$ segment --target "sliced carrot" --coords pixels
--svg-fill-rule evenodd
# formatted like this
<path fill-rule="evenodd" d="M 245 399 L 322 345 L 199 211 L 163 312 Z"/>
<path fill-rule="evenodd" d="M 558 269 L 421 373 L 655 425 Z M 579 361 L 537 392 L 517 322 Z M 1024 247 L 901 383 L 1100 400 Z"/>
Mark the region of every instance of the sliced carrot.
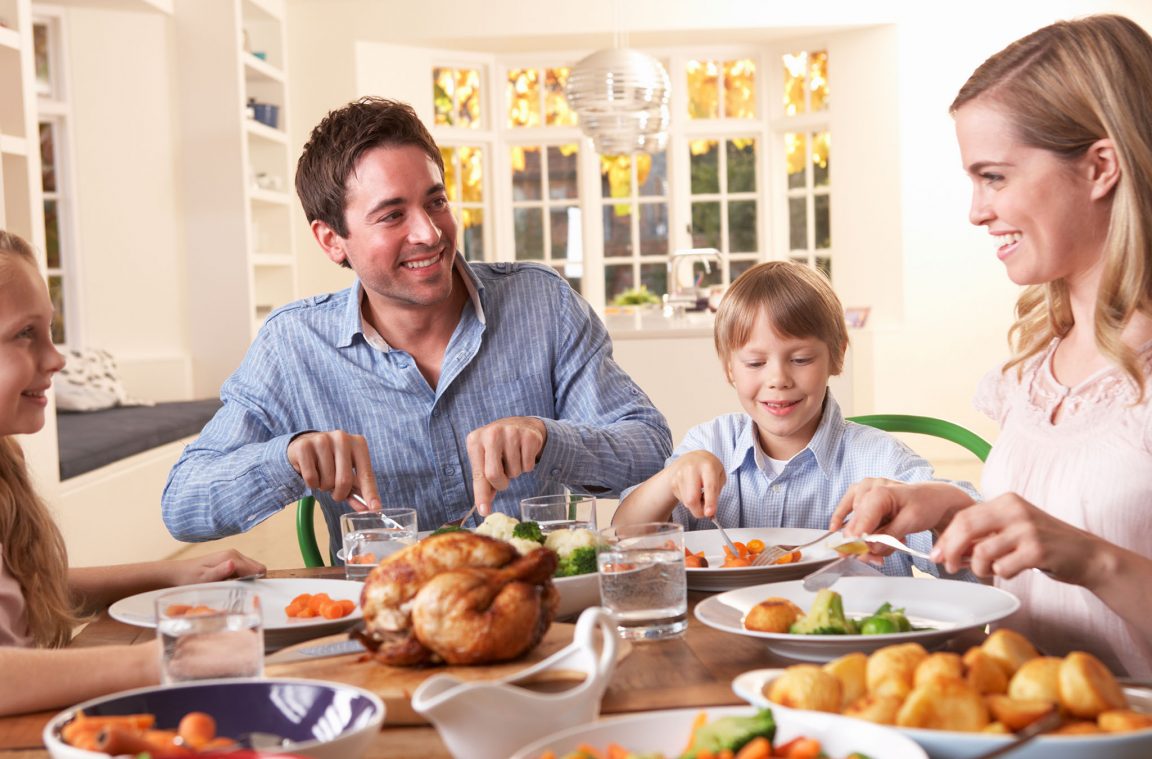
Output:
<path fill-rule="evenodd" d="M 356 602 L 348 599 L 339 601 L 344 608 L 344 612 L 343 616 L 346 616 L 350 614 L 355 610 L 356 606 Z"/>
<path fill-rule="evenodd" d="M 783 564 L 794 563 L 800 560 L 801 556 L 801 551 L 793 551 L 782 556 L 772 563 L 777 564 Z"/>
<path fill-rule="evenodd" d="M 327 593 L 318 593 L 313 595 L 308 604 L 308 609 L 318 613 L 323 604 L 332 600 Z"/>
<path fill-rule="evenodd" d="M 778 746 L 776 750 L 777 755 L 791 759 L 817 759 L 821 756 L 822 747 L 820 741 L 812 738 L 803 737 L 799 737 L 789 742 L 783 746 Z"/>
<path fill-rule="evenodd" d="M 747 545 L 749 551 L 754 554 L 758 554 L 764 550 L 765 546 L 764 542 L 759 539 L 753 539 L 748 542 Z"/>
<path fill-rule="evenodd" d="M 772 756 L 772 747 L 770 741 L 765 737 L 761 736 L 754 739 L 741 748 L 735 755 L 735 759 L 765 759 Z"/>
<path fill-rule="evenodd" d="M 624 747 L 618 744 L 612 743 L 606 748 L 606 759 L 628 759 L 632 754 Z"/>
<path fill-rule="evenodd" d="M 707 713 L 701 710 L 694 719 L 691 728 L 687 745 L 682 753 L 687 753 L 691 748 L 695 742 L 696 734 L 700 728 L 707 723 Z"/>
<path fill-rule="evenodd" d="M 605 759 L 604 754 L 597 749 L 587 744 L 580 744 L 577 748 L 577 753 L 585 755 L 591 759 Z"/>

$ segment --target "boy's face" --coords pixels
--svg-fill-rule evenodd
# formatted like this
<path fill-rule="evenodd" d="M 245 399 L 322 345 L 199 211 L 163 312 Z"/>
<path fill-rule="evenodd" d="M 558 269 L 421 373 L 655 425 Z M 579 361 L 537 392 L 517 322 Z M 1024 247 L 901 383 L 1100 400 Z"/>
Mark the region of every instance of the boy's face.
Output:
<path fill-rule="evenodd" d="M 747 343 L 732 353 L 727 369 L 742 406 L 756 424 L 760 444 L 764 452 L 773 459 L 788 460 L 809 443 L 821 420 L 822 406 L 830 373 L 830 350 L 824 342 L 814 337 L 802 338 L 784 337 L 773 330 L 766 315 L 762 314 L 755 323 Z"/>

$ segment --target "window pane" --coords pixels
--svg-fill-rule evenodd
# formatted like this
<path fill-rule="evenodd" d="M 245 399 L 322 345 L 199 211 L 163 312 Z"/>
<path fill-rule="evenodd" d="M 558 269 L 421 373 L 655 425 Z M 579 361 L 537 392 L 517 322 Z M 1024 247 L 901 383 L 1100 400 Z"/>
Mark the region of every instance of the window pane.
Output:
<path fill-rule="evenodd" d="M 705 60 L 690 60 L 686 67 L 689 118 L 698 119 L 719 118 L 719 71 L 715 61 Z"/>
<path fill-rule="evenodd" d="M 827 50 L 810 53 L 808 67 L 808 88 L 810 92 L 811 111 L 827 110 L 829 103 L 828 60 Z"/>
<path fill-rule="evenodd" d="M 756 200 L 733 201 L 728 204 L 729 240 L 729 252 L 741 253 L 746 252 L 759 252 L 756 216 Z"/>
<path fill-rule="evenodd" d="M 755 82 L 755 62 L 749 59 L 726 61 L 724 67 L 725 116 L 732 118 L 752 119 L 756 117 Z"/>
<path fill-rule="evenodd" d="M 734 281 L 741 274 L 749 269 L 757 263 L 757 261 L 751 260 L 745 261 L 741 260 L 729 261 L 729 271 L 730 281 Z"/>
<path fill-rule="evenodd" d="M 832 275 L 832 263 L 830 258 L 825 256 L 817 256 L 815 260 L 815 265 L 818 270 L 825 274 L 826 277 L 831 281 Z"/>
<path fill-rule="evenodd" d="M 807 207 L 806 198 L 789 198 L 789 246 L 791 250 L 804 250 L 808 249 L 807 240 Z"/>
<path fill-rule="evenodd" d="M 784 135 L 785 150 L 786 154 L 785 158 L 788 178 L 787 185 L 789 189 L 806 188 L 806 135 L 802 133 L 793 133 L 789 132 Z"/>
<path fill-rule="evenodd" d="M 605 156 L 601 155 L 601 192 L 603 197 L 618 198 L 627 198 L 631 196 L 631 156 Z"/>
<path fill-rule="evenodd" d="M 455 202 L 459 201 L 458 185 L 456 161 L 454 148 L 441 146 L 440 149 L 442 159 L 444 166 L 444 181 L 447 195 L 450 202 Z"/>
<path fill-rule="evenodd" d="M 513 212 L 515 239 L 515 260 L 543 260 L 543 210 L 539 208 L 515 208 Z"/>
<path fill-rule="evenodd" d="M 434 125 L 454 125 L 454 117 L 455 74 L 452 69 L 438 67 L 433 69 L 434 111 Z"/>
<path fill-rule="evenodd" d="M 826 131 L 812 134 L 812 157 L 813 179 L 814 186 L 825 186 L 829 185 L 830 159 L 830 133 Z"/>
<path fill-rule="evenodd" d="M 667 205 L 663 203 L 645 203 L 640 206 L 640 254 L 649 256 L 653 255 L 663 257 L 669 255 L 668 244 L 669 234 Z"/>
<path fill-rule="evenodd" d="M 559 146 L 551 146 L 547 148 L 549 185 L 549 197 L 553 199 L 575 199 L 579 197 L 578 176 L 577 172 L 578 162 L 578 146 L 574 144 Z"/>
<path fill-rule="evenodd" d="M 554 208 L 549 211 L 551 240 L 551 260 L 565 259 L 568 255 L 569 225 L 569 208 Z"/>
<path fill-rule="evenodd" d="M 463 241 L 466 260 L 473 261 L 484 261 L 485 255 L 483 240 L 483 210 L 478 208 L 462 209 L 461 215 L 461 223 L 463 230 Z"/>
<path fill-rule="evenodd" d="M 783 72 L 783 98 L 784 110 L 787 115 L 793 115 L 806 112 L 807 108 L 805 97 L 805 82 L 808 65 L 806 51 L 792 54 L 784 54 L 781 59 Z"/>
<path fill-rule="evenodd" d="M 719 161 L 718 142 L 714 140 L 692 140 L 689 145 L 690 152 L 691 194 L 717 193 L 720 191 L 719 182 Z"/>
<path fill-rule="evenodd" d="M 52 97 L 53 93 L 49 31 L 47 24 L 35 23 L 33 27 L 33 52 L 35 76 L 35 87 L 37 96 Z"/>
<path fill-rule="evenodd" d="M 642 153 L 636 154 L 635 159 L 639 195 L 649 197 L 663 197 L 667 195 L 667 158 L 666 151 L 654 154 Z"/>
<path fill-rule="evenodd" d="M 456 118 L 457 126 L 476 128 L 480 127 L 481 114 L 480 109 L 480 84 L 479 71 L 474 69 L 465 69 L 456 71 Z"/>
<path fill-rule="evenodd" d="M 815 243 L 815 247 L 819 249 L 826 249 L 831 247 L 830 232 L 830 197 L 826 195 L 817 195 L 814 199 Z"/>
<path fill-rule="evenodd" d="M 693 247 L 709 247 L 720 248 L 721 237 L 720 232 L 720 202 L 693 202 L 692 207 L 692 235 Z"/>
<path fill-rule="evenodd" d="M 65 317 L 65 309 L 63 279 L 58 275 L 50 275 L 48 279 L 48 288 L 55 312 L 51 328 L 52 339 L 55 344 L 60 345 L 66 343 L 66 336 L 64 323 Z"/>
<path fill-rule="evenodd" d="M 632 256 L 631 223 L 632 217 L 630 204 L 623 203 L 612 205 L 606 205 L 603 212 L 604 222 L 604 253 L 605 257 L 626 256 Z"/>
<path fill-rule="evenodd" d="M 606 265 L 604 269 L 604 278 L 606 301 L 611 302 L 617 295 L 634 286 L 634 281 L 632 265 L 630 264 Z"/>
<path fill-rule="evenodd" d="M 39 123 L 40 146 L 42 165 L 42 188 L 44 192 L 49 193 L 56 192 L 57 188 L 56 179 L 56 165 L 54 137 L 55 133 L 51 123 Z"/>
<path fill-rule="evenodd" d="M 47 267 L 53 269 L 62 268 L 60 250 L 60 224 L 57 201 L 47 199 L 43 201 L 45 221 L 45 251 Z"/>
<path fill-rule="evenodd" d="M 575 268 L 580 274 L 575 274 L 571 273 L 573 267 L 567 266 L 562 267 L 557 267 L 557 271 L 566 279 L 571 287 L 578 293 L 582 292 L 582 284 L 583 278 L 581 269 Z"/>
<path fill-rule="evenodd" d="M 641 284 L 647 287 L 649 292 L 661 294 L 667 292 L 667 267 L 664 263 L 658 264 L 647 263 L 640 265 L 640 270 Z"/>
<path fill-rule="evenodd" d="M 756 139 L 748 139 L 727 140 L 727 188 L 729 193 L 744 192 L 754 192 L 756 188 Z"/>
<path fill-rule="evenodd" d="M 551 126 L 571 126 L 577 124 L 576 113 L 570 108 L 565 92 L 565 88 L 570 72 L 569 67 L 546 68 L 545 77 L 545 109 L 547 124 Z"/>
<path fill-rule="evenodd" d="M 508 100 L 508 126 L 513 127 L 538 127 L 541 122 L 541 96 L 539 84 L 539 70 L 534 69 L 513 69 L 508 72 L 507 92 Z"/>
<path fill-rule="evenodd" d="M 483 149 L 478 147 L 471 147 L 463 146 L 458 149 L 461 165 L 461 180 L 462 186 L 461 195 L 463 202 L 483 203 Z"/>
<path fill-rule="evenodd" d="M 535 146 L 515 146 L 510 150 L 511 157 L 513 201 L 533 201 L 540 200 L 542 196 L 541 183 L 541 157 L 540 148 Z"/>

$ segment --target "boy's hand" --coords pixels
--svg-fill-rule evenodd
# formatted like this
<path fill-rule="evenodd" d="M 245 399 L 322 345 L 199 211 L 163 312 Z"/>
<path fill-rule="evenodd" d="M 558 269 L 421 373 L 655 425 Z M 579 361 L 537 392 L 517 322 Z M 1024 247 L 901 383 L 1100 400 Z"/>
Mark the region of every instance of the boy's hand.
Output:
<path fill-rule="evenodd" d="M 676 459 L 665 471 L 672 495 L 687 507 L 696 518 L 710 518 L 715 516 L 720 492 L 726 480 L 726 474 L 720 461 L 716 456 L 708 451 L 691 451 Z"/>

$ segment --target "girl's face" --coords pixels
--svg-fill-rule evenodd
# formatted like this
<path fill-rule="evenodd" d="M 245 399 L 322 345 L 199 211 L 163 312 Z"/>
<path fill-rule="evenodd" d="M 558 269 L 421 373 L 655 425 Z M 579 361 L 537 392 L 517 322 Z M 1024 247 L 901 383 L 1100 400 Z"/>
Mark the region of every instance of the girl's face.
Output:
<path fill-rule="evenodd" d="M 973 183 L 970 223 L 988 228 L 997 257 L 1005 264 L 1009 278 L 1018 285 L 1035 285 L 1066 278 L 1071 286 L 1083 278 L 1090 278 L 1100 260 L 1110 216 L 1110 195 L 1102 203 L 1094 194 L 1093 167 L 1088 157 L 1067 162 L 1050 151 L 1021 144 L 1008 117 L 998 108 L 975 99 L 958 110 L 954 121 L 963 164 Z"/>
<path fill-rule="evenodd" d="M 0 435 L 27 434 L 39 431 L 43 426 L 47 401 L 46 392 L 51 384 L 52 375 L 64 366 L 63 356 L 56 349 L 51 340 L 51 323 L 54 310 L 45 284 L 33 264 L 0 251 Z"/>
<path fill-rule="evenodd" d="M 728 367 L 729 378 L 736 390 L 742 406 L 755 422 L 761 447 L 770 458 L 787 460 L 805 448 L 815 433 L 822 417 L 822 406 L 830 373 L 830 352 L 826 343 L 814 337 L 800 338 L 782 336 L 773 329 L 765 313 L 757 318 L 746 344 L 731 354 Z"/>

